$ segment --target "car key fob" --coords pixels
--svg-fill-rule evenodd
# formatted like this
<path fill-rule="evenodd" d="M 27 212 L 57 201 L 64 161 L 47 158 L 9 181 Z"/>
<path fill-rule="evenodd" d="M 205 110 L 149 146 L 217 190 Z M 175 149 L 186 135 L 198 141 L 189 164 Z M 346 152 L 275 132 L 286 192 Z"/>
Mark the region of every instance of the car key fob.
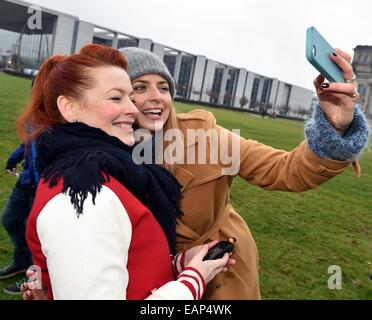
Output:
<path fill-rule="evenodd" d="M 211 248 L 209 250 L 205 257 L 204 256 L 203 261 L 208 260 L 212 260 L 219 259 L 223 257 L 225 253 L 230 253 L 233 251 L 236 240 L 235 238 L 230 238 L 229 241 L 221 241 Z"/>

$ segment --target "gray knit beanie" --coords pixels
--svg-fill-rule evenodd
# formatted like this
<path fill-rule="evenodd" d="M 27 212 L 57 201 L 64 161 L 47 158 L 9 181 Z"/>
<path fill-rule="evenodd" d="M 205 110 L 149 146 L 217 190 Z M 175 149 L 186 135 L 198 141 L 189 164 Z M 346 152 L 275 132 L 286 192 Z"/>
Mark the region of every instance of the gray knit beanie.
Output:
<path fill-rule="evenodd" d="M 160 75 L 165 78 L 169 85 L 170 93 L 173 99 L 175 91 L 175 84 L 173 79 L 166 66 L 162 60 L 156 55 L 150 51 L 135 47 L 126 47 L 118 50 L 124 54 L 128 62 L 128 68 L 127 72 L 131 80 L 132 81 L 141 76 L 148 74 L 156 74 Z"/>

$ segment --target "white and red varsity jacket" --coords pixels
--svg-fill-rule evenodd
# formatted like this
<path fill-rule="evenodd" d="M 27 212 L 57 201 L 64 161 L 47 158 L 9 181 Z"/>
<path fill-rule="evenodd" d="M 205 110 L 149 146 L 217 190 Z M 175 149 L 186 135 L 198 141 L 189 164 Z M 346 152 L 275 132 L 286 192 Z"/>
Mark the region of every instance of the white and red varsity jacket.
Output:
<path fill-rule="evenodd" d="M 61 178 L 57 186 L 50 189 L 46 183 L 39 183 L 34 204 L 28 220 L 27 231 L 27 241 L 33 256 L 33 263 L 41 268 L 43 282 L 46 287 L 48 299 L 172 299 L 200 299 L 205 291 L 204 279 L 195 268 L 180 268 L 185 256 L 179 255 L 173 265 L 166 237 L 161 227 L 150 211 L 121 184 L 111 176 L 109 181 L 103 185 L 93 204 L 91 193 L 85 201 L 83 214 L 78 217 L 68 194 L 62 194 L 63 181 Z M 173 270 L 181 271 L 177 276 Z"/>

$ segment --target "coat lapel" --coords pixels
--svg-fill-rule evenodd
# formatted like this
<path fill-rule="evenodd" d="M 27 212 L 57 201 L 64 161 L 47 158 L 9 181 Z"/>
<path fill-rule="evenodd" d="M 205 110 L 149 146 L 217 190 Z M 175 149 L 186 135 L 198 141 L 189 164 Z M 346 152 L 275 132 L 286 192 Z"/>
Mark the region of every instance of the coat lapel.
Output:
<path fill-rule="evenodd" d="M 194 177 L 194 176 L 192 173 L 185 169 L 180 166 L 177 166 L 175 173 L 176 174 L 174 174 L 176 178 L 181 185 L 182 187 L 181 192 L 183 192 L 190 184 Z"/>

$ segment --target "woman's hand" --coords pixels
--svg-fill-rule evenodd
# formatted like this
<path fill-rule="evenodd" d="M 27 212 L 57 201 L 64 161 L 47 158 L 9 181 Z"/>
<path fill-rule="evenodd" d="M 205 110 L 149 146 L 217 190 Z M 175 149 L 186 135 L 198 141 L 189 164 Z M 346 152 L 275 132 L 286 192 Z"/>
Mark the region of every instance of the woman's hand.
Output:
<path fill-rule="evenodd" d="M 355 76 L 351 64 L 351 56 L 340 49 L 335 49 L 335 52 L 330 55 L 331 60 L 337 64 L 343 72 L 344 78 L 348 83 L 325 83 L 323 75 L 319 75 L 314 81 L 314 83 L 321 108 L 330 124 L 342 134 L 344 134 L 353 120 L 354 108 L 359 96 L 357 91 L 358 87 L 355 80 Z"/>
<path fill-rule="evenodd" d="M 18 177 L 17 168 L 14 168 L 10 169 L 6 169 L 6 172 L 10 174 Z"/>
<path fill-rule="evenodd" d="M 218 273 L 225 272 L 227 271 L 228 266 L 234 265 L 236 262 L 233 258 L 232 260 L 227 252 L 222 258 L 215 260 L 209 260 L 203 261 L 203 259 L 206 255 L 209 249 L 219 242 L 218 241 L 214 241 L 207 244 L 194 247 L 190 249 L 185 252 L 185 267 L 192 267 L 196 269 L 200 272 L 204 279 L 206 284 L 210 282 Z"/>
<path fill-rule="evenodd" d="M 20 288 L 23 293 L 23 299 L 26 300 L 47 300 L 47 296 L 45 291 L 42 287 L 42 284 L 38 281 L 40 280 L 33 280 L 35 281 L 28 282 L 24 282 L 21 286 Z M 29 278 L 35 278 L 36 271 L 30 269 L 26 271 L 26 276 Z"/>

